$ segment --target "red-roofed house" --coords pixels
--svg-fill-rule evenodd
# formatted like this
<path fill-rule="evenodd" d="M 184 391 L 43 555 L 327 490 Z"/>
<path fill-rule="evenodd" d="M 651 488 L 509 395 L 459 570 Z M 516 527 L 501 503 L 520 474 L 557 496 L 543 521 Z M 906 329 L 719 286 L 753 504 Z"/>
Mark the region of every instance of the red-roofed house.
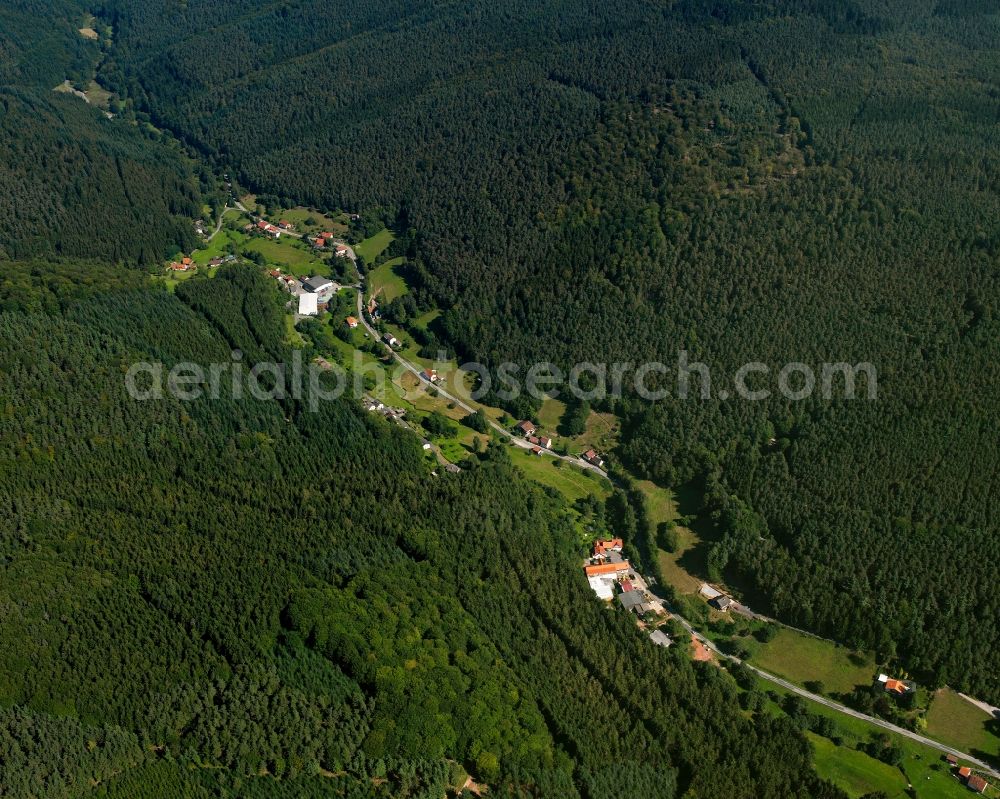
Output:
<path fill-rule="evenodd" d="M 632 569 L 628 561 L 624 561 L 620 563 L 608 563 L 585 566 L 585 573 L 588 577 L 592 576 L 616 574 L 620 572 L 627 572 Z"/>
<path fill-rule="evenodd" d="M 979 775 L 970 775 L 966 784 L 969 789 L 980 794 L 984 793 L 988 785 L 987 781 Z"/>
<path fill-rule="evenodd" d="M 916 690 L 916 685 L 911 681 L 907 681 L 891 678 L 884 674 L 878 674 L 878 682 L 881 683 L 885 691 L 900 696 L 912 693 Z"/>
<path fill-rule="evenodd" d="M 356 328 L 359 324 L 358 319 L 352 316 L 347 316 L 346 323 L 349 328 L 352 329 Z"/>
<path fill-rule="evenodd" d="M 594 556 L 602 555 L 610 551 L 614 551 L 621 552 L 623 548 L 623 540 L 619 538 L 614 538 L 614 539 L 594 541 Z"/>
<path fill-rule="evenodd" d="M 971 767 L 965 766 L 958 769 L 958 775 L 963 778 L 968 778 L 971 774 Z"/>
<path fill-rule="evenodd" d="M 620 586 L 623 593 L 628 592 L 634 590 L 632 583 L 629 580 L 625 579 L 621 581 Z"/>
<path fill-rule="evenodd" d="M 541 448 L 537 446 L 533 446 L 531 449 L 532 454 L 540 456 L 542 455 L 542 451 Z"/>
<path fill-rule="evenodd" d="M 517 425 L 517 429 L 525 436 L 530 436 L 534 435 L 536 428 L 534 424 L 529 420 L 524 420 Z"/>

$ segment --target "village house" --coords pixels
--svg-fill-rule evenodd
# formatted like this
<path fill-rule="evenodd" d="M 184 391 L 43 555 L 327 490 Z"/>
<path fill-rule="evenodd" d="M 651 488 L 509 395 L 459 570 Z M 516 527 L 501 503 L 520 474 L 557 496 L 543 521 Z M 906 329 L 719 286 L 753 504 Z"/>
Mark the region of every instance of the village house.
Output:
<path fill-rule="evenodd" d="M 382 338 L 385 344 L 394 349 L 399 348 L 401 345 L 398 339 L 396 339 L 392 334 L 385 333 Z"/>
<path fill-rule="evenodd" d="M 988 782 L 981 776 L 973 774 L 968 777 L 966 784 L 968 788 L 974 792 L 981 794 L 985 792 L 988 786 Z"/>
<path fill-rule="evenodd" d="M 916 685 L 914 682 L 895 679 L 889 677 L 885 674 L 879 674 L 877 680 L 885 692 L 899 696 L 903 696 L 912 693 L 916 690 Z"/>
<path fill-rule="evenodd" d="M 535 425 L 529 420 L 525 420 L 518 423 L 517 430 L 520 431 L 523 436 L 533 436 L 536 430 Z"/>
<path fill-rule="evenodd" d="M 320 276 L 314 276 L 302 281 L 303 286 L 307 291 L 319 296 L 321 302 L 327 301 L 338 288 L 337 284 L 328 278 Z"/>
<path fill-rule="evenodd" d="M 720 611 L 726 612 L 731 608 L 735 601 L 730 597 L 719 593 L 719 595 L 713 598 L 709 602 L 710 605 Z"/>
<path fill-rule="evenodd" d="M 669 636 L 660 629 L 655 629 L 650 634 L 650 640 L 656 645 L 667 648 L 671 646 L 673 642 Z"/>
<path fill-rule="evenodd" d="M 336 256 L 341 257 L 347 257 L 350 253 L 350 248 L 346 245 L 342 243 L 337 243 L 335 246 L 335 252 Z"/>
<path fill-rule="evenodd" d="M 542 436 L 538 438 L 539 445 L 548 450 L 552 448 L 552 439 L 548 437 Z"/>
<path fill-rule="evenodd" d="M 620 537 L 606 540 L 598 540 L 594 542 L 594 556 L 600 556 L 612 551 L 620 553 L 623 549 L 623 541 Z"/>
<path fill-rule="evenodd" d="M 601 468 L 605 465 L 603 460 L 594 449 L 590 449 L 583 453 L 581 457 L 587 462 L 594 466 Z"/>
<path fill-rule="evenodd" d="M 357 328 L 359 323 L 357 318 L 351 316 L 346 317 L 346 324 L 349 329 L 353 329 Z"/>
<path fill-rule="evenodd" d="M 279 220 L 278 226 L 284 230 L 294 230 L 294 224 L 287 220 Z"/>
<path fill-rule="evenodd" d="M 432 384 L 437 383 L 440 379 L 436 370 L 434 369 L 426 369 L 421 371 L 419 375 L 421 379 Z"/>
<path fill-rule="evenodd" d="M 275 226 L 262 219 L 258 221 L 256 226 L 258 231 L 276 239 L 280 237 L 281 231 Z"/>
<path fill-rule="evenodd" d="M 611 575 L 618 575 L 628 573 L 631 569 L 629 562 L 625 560 L 620 563 L 605 563 L 588 565 L 584 567 L 585 573 L 588 577 L 594 576 Z"/>
<path fill-rule="evenodd" d="M 643 615 L 648 612 L 652 612 L 654 608 L 647 600 L 645 596 L 641 591 L 633 589 L 633 590 L 619 594 L 618 599 L 619 603 L 629 612 L 634 612 L 638 615 Z"/>
<path fill-rule="evenodd" d="M 535 455 L 540 456 L 542 455 L 542 451 L 540 447 L 536 446 L 532 446 L 530 451 Z"/>

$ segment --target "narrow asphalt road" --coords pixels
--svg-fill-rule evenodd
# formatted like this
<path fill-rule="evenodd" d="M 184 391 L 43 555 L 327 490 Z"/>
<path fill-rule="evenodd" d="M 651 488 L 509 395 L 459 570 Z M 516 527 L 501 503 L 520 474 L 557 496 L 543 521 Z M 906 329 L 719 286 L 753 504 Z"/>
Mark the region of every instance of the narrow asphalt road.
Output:
<path fill-rule="evenodd" d="M 381 336 L 368 321 L 365 315 L 363 305 L 363 293 L 359 290 L 357 294 L 357 311 L 359 319 L 371 336 L 377 341 L 381 342 L 392 358 L 398 362 L 403 368 L 418 378 L 422 383 L 426 381 L 420 375 L 424 370 L 408 361 L 381 340 Z M 575 456 L 561 455 L 550 450 L 543 450 L 544 453 L 587 470 L 593 471 L 605 478 L 609 477 L 605 471 Z M 491 428 L 523 449 L 531 449 L 533 445 L 512 433 L 488 417 L 488 422 Z M 471 414 L 478 410 L 459 397 L 435 384 L 434 389 L 442 396 L 454 403 L 459 407 Z"/>
<path fill-rule="evenodd" d="M 868 715 L 805 689 L 748 663 L 743 664 L 761 678 L 795 694 L 835 711 L 858 719 L 946 754 L 951 754 L 1000 780 L 1000 772 L 985 762 L 965 752 L 896 725 L 883 719 Z M 688 621 L 672 610 L 672 615 L 694 636 L 719 657 L 740 664 L 740 659 L 722 652 L 714 643 L 696 631 Z M 357 296 L 358 318 L 375 340 L 381 341 L 380 335 L 369 323 L 364 315 L 363 294 L 359 289 Z M 493 421 L 488 420 L 492 428 L 521 448 L 531 448 L 530 444 Z M 388 345 L 383 345 L 397 362 L 423 382 L 420 374 L 423 370 L 410 363 Z M 550 453 L 554 456 L 587 469 L 593 470 L 607 478 L 606 472 L 578 458 Z M 435 387 L 440 394 L 468 412 L 473 413 L 477 409 L 440 387 Z"/>
<path fill-rule="evenodd" d="M 797 685 L 723 652 L 711 641 L 695 630 L 689 622 L 672 610 L 672 615 L 696 638 L 719 657 L 737 663 L 742 663 L 761 678 L 804 698 L 822 705 L 830 709 L 866 722 L 947 754 L 953 755 L 1000 780 L 1000 772 L 985 762 L 965 752 L 896 725 L 883 719 L 865 714 L 820 695 L 815 694 Z"/>

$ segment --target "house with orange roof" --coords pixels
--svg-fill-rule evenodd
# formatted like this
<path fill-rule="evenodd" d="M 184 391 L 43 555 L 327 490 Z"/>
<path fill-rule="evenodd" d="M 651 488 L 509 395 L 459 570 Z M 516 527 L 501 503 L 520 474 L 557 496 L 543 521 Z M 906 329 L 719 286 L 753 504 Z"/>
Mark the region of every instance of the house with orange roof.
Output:
<path fill-rule="evenodd" d="M 596 576 L 613 575 L 622 572 L 627 572 L 631 570 L 630 564 L 627 560 L 619 563 L 608 563 L 594 564 L 585 566 L 585 574 L 589 577 Z"/>
<path fill-rule="evenodd" d="M 594 542 L 594 556 L 603 555 L 610 551 L 614 551 L 621 552 L 623 548 L 623 541 L 620 537 L 606 540 L 598 540 Z"/>
<path fill-rule="evenodd" d="M 916 690 L 916 685 L 913 681 L 908 681 L 891 678 L 884 674 L 878 674 L 878 681 L 882 686 L 884 691 L 899 696 L 903 696 L 912 693 Z"/>
<path fill-rule="evenodd" d="M 357 318 L 349 315 L 346 319 L 346 323 L 349 329 L 353 329 L 357 327 L 359 323 Z"/>
<path fill-rule="evenodd" d="M 971 767 L 965 766 L 958 769 L 958 773 L 959 777 L 963 778 L 968 778 L 971 774 Z"/>

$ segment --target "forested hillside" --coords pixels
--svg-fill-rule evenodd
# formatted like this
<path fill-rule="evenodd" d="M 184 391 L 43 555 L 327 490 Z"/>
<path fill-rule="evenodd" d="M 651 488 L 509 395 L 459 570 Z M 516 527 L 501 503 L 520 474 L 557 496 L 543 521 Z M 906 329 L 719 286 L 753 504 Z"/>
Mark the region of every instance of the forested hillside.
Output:
<path fill-rule="evenodd" d="M 995 5 L 971 0 L 630 2 L 587 6 L 554 0 L 377 5 L 316 2 L 111 2 L 105 8 L 117 39 L 101 77 L 254 188 L 323 207 L 383 207 L 404 233 L 421 282 L 418 296 L 445 309 L 442 330 L 464 354 L 487 362 L 663 359 L 672 364 L 680 347 L 727 380 L 741 363 L 870 361 L 879 371 L 879 402 L 665 401 L 652 408 L 628 398 L 615 408 L 627 419 L 620 456 L 635 470 L 669 483 L 704 479 L 724 538 L 711 557 L 714 571 L 739 573 L 780 618 L 902 660 L 929 682 L 944 681 L 1000 701 L 998 599 L 1000 463 L 991 442 L 1000 426 L 997 359 L 1000 29 Z"/>
<path fill-rule="evenodd" d="M 202 213 L 198 185 L 191 164 L 167 138 L 131 117 L 107 120 L 104 113 L 76 96 L 51 91 L 68 79 L 73 86 L 88 86 L 106 43 L 86 38 L 78 31 L 84 20 L 84 4 L 67 0 L 41 2 L 18 0 L 0 6 L 0 213 L 4 222 L 0 234 L 0 258 L 20 258 L 43 254 L 91 257 L 131 265 L 160 263 L 170 251 L 194 245 L 191 220 Z"/>
<path fill-rule="evenodd" d="M 231 347 L 240 348 L 242 372 L 263 359 L 285 359 L 280 301 L 266 277 L 246 265 L 184 282 L 174 295 L 148 286 L 140 276 L 97 263 L 0 263 L 0 607 L 0 785 L 8 796 L 233 796 L 435 797 L 464 778 L 463 764 L 497 796 L 615 797 L 620 796 L 842 797 L 811 774 L 809 745 L 788 719 L 739 711 L 733 679 L 711 664 L 692 664 L 681 649 L 652 647 L 625 614 L 610 613 L 591 595 L 576 566 L 575 532 L 561 501 L 517 476 L 503 447 L 493 447 L 458 475 L 431 476 L 416 438 L 344 399 L 307 413 L 308 400 L 282 402 L 233 398 L 226 385 L 219 400 L 139 402 L 126 396 L 124 372 L 135 360 L 231 363 Z"/>

